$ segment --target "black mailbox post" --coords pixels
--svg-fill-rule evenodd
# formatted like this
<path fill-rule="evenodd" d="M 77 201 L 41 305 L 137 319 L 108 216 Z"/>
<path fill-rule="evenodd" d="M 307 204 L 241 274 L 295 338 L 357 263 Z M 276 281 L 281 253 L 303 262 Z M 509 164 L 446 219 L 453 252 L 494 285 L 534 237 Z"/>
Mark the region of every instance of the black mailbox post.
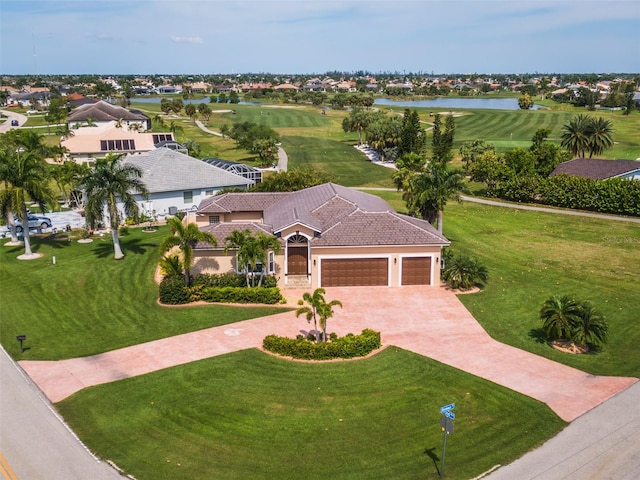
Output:
<path fill-rule="evenodd" d="M 15 338 L 19 341 L 20 345 L 21 354 L 22 353 L 24 352 L 23 343 L 26 339 L 26 335 L 19 335 Z"/>

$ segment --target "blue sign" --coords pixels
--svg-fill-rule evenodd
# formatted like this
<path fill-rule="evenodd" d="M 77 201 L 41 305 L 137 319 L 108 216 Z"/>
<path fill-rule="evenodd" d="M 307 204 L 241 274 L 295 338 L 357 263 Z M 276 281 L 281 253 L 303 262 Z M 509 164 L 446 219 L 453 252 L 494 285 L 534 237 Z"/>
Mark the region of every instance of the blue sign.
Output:
<path fill-rule="evenodd" d="M 453 403 L 446 405 L 441 407 L 439 411 L 443 414 L 448 411 L 452 410 L 455 408 L 455 404 Z"/>
<path fill-rule="evenodd" d="M 449 410 L 444 410 L 446 411 L 442 412 L 444 416 L 452 420 L 455 419 L 455 414 Z"/>

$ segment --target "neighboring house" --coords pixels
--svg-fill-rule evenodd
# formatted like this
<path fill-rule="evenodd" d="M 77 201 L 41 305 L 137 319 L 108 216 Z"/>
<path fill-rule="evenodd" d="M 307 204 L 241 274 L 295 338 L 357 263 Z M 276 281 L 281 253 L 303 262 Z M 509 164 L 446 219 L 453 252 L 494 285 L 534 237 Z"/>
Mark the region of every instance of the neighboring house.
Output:
<path fill-rule="evenodd" d="M 153 133 L 139 132 L 124 126 L 118 128 L 115 122 L 107 122 L 95 127 L 87 126 L 71 130 L 73 135 L 62 140 L 61 146 L 67 148 L 66 159 L 79 163 L 87 163 L 91 164 L 98 158 L 104 158 L 110 153 L 140 153 L 153 150 L 163 142 L 175 142 L 172 132 L 160 133 Z"/>
<path fill-rule="evenodd" d="M 281 287 L 384 286 L 421 285 L 440 286 L 441 248 L 451 243 L 426 221 L 399 214 L 393 210 L 387 202 L 376 196 L 334 184 L 327 183 L 295 192 L 279 193 L 229 193 L 207 199 L 198 206 L 195 219 L 201 230 L 212 233 L 219 243 L 216 248 L 202 241 L 194 247 L 194 271 L 198 273 L 218 273 L 243 270 L 236 265 L 234 252 L 223 253 L 225 238 L 234 230 L 242 231 L 247 228 L 254 232 L 261 231 L 279 238 L 282 248 L 279 254 L 269 252 L 267 265 L 262 266 L 267 273 L 275 274 Z"/>
<path fill-rule="evenodd" d="M 114 105 L 104 101 L 97 101 L 99 102 L 84 104 L 74 109 L 68 116 L 68 124 L 70 129 L 85 126 L 88 124 L 97 126 L 112 125 L 117 124 L 126 128 L 132 127 L 144 130 L 150 128 L 151 122 L 150 118 L 138 111 L 130 111 L 122 107 Z M 137 127 L 132 126 L 137 125 Z"/>
<path fill-rule="evenodd" d="M 584 158 L 577 158 L 558 165 L 551 174 L 552 176 L 564 174 L 574 176 L 599 180 L 614 178 L 622 178 L 640 180 L 640 161 L 626 160 L 615 160 Z"/>
<path fill-rule="evenodd" d="M 214 195 L 220 190 L 226 188 L 245 188 L 253 184 L 252 181 L 231 173 L 179 152 L 166 148 L 158 148 L 145 153 L 137 154 L 130 154 L 124 157 L 123 163 L 138 166 L 143 172 L 142 179 L 149 192 L 149 199 L 143 199 L 141 195 L 136 195 L 136 200 L 140 203 L 141 212 L 160 216 L 173 215 L 179 211 L 192 211 L 206 198 Z"/>

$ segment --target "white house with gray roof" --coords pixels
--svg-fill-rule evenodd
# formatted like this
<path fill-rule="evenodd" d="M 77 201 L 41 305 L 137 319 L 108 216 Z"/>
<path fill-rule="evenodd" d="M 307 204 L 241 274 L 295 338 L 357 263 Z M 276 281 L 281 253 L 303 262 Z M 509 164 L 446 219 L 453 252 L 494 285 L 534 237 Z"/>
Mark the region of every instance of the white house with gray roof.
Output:
<path fill-rule="evenodd" d="M 140 194 L 136 196 L 142 212 L 149 214 L 154 213 L 159 216 L 173 215 L 179 211 L 194 211 L 203 200 L 216 194 L 219 190 L 227 188 L 245 188 L 253 184 L 253 181 L 209 164 L 169 148 L 159 148 L 140 154 L 130 154 L 123 158 L 124 163 L 136 166 L 142 170 L 142 180 L 145 184 L 149 192 L 149 198 L 144 200 Z"/>
<path fill-rule="evenodd" d="M 224 251 L 224 239 L 234 230 L 262 231 L 278 238 L 282 247 L 279 252 L 268 252 L 268 265 L 261 266 L 265 272 L 277 276 L 280 287 L 385 286 L 395 287 L 409 285 L 439 286 L 440 280 L 441 248 L 451 243 L 426 221 L 397 213 L 387 202 L 376 196 L 331 183 L 327 183 L 295 192 L 279 193 L 229 193 L 207 199 L 200 204 L 193 218 L 202 230 L 212 233 L 217 239 L 218 247 L 200 241 L 194 248 L 194 273 L 222 273 L 240 270 L 233 251 Z"/>

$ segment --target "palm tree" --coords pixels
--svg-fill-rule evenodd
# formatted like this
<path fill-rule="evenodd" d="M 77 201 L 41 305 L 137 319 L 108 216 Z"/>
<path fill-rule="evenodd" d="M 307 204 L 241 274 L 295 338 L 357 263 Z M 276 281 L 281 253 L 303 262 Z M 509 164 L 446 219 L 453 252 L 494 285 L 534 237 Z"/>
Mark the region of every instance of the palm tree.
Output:
<path fill-rule="evenodd" d="M 430 161 L 424 170 L 410 179 L 407 205 L 411 214 L 418 215 L 432 224 L 437 221 L 437 229 L 441 234 L 443 230 L 443 211 L 448 199 L 460 200 L 460 193 L 464 187 L 464 177 L 461 172 L 449 168 L 446 162 Z"/>
<path fill-rule="evenodd" d="M 543 329 L 548 339 L 552 340 L 561 339 L 571 339 L 572 327 L 576 324 L 581 309 L 579 303 L 572 297 L 568 295 L 559 296 L 555 295 L 546 300 L 540 312 L 540 317 L 543 322 Z"/>
<path fill-rule="evenodd" d="M 579 306 L 579 313 L 575 324 L 572 329 L 570 339 L 577 344 L 588 347 L 598 347 L 606 343 L 608 331 L 608 325 L 603 314 L 598 310 L 589 302 L 582 302 Z"/>
<path fill-rule="evenodd" d="M 246 246 L 248 242 L 248 238 L 252 235 L 250 229 L 245 229 L 241 231 L 237 230 L 233 230 L 230 235 L 225 238 L 225 245 L 224 250 L 225 256 L 229 249 L 236 249 L 236 269 L 243 272 L 246 278 L 247 288 L 250 284 L 248 262 L 248 257 L 250 252 L 247 251 Z"/>
<path fill-rule="evenodd" d="M 581 114 L 579 114 L 562 127 L 561 144 L 562 147 L 568 150 L 576 157 L 584 157 L 586 152 L 589 148 L 589 130 L 591 121 L 589 116 Z"/>
<path fill-rule="evenodd" d="M 613 144 L 613 130 L 611 121 L 607 120 L 602 117 L 592 119 L 589 125 L 588 132 L 589 143 L 588 145 L 590 158 L 594 155 L 600 155 L 605 149 L 610 148 Z"/>
<path fill-rule="evenodd" d="M 213 246 L 217 246 L 217 241 L 214 235 L 208 232 L 201 231 L 195 223 L 189 223 L 185 226 L 180 219 L 176 217 L 172 217 L 167 222 L 171 230 L 172 234 L 163 240 L 160 246 L 160 252 L 166 252 L 174 247 L 178 247 L 182 255 L 182 267 L 184 271 L 185 285 L 190 285 L 190 271 L 193 259 L 193 247 L 199 241 L 207 242 Z"/>
<path fill-rule="evenodd" d="M 179 256 L 180 255 L 175 254 L 173 255 L 166 255 L 160 260 L 159 264 L 161 272 L 164 276 L 183 276 L 184 273 Z"/>
<path fill-rule="evenodd" d="M 11 226 L 13 212 L 17 212 L 18 216 L 22 220 L 25 251 L 24 256 L 19 257 L 24 259 L 34 258 L 30 242 L 30 235 L 28 223 L 27 201 L 35 202 L 44 213 L 46 203 L 53 201 L 53 193 L 49 185 L 50 173 L 44 158 L 33 151 L 17 152 L 12 149 L 3 149 L 0 171 L 0 181 L 4 182 L 6 187 L 0 195 L 0 209 Z M 15 232 L 15 225 L 13 225 L 12 231 Z M 12 232 L 12 242 L 15 236 Z"/>
<path fill-rule="evenodd" d="M 450 258 L 446 263 L 443 273 L 443 278 L 449 285 L 453 289 L 467 290 L 475 286 L 480 286 L 486 283 L 488 279 L 488 272 L 487 268 L 479 263 L 478 260 L 465 255 L 457 255 Z"/>
<path fill-rule="evenodd" d="M 246 277 L 247 286 L 253 285 L 255 284 L 255 275 L 250 275 L 258 270 L 258 265 L 262 265 L 258 281 L 258 286 L 261 286 L 268 264 L 268 252 L 272 251 L 277 254 L 281 248 L 280 243 L 276 237 L 259 232 L 255 235 L 248 229 L 241 231 L 236 230 L 232 231 L 230 235 L 225 238 L 225 254 L 230 248 L 237 249 L 236 256 L 237 267 L 241 268 Z"/>
<path fill-rule="evenodd" d="M 334 313 L 332 307 L 337 306 L 343 307 L 339 300 L 333 300 L 327 303 L 324 297 L 325 289 L 321 288 L 316 288 L 312 294 L 308 292 L 304 292 L 302 299 L 298 301 L 299 308 L 295 311 L 296 317 L 304 314 L 308 322 L 314 321 L 314 329 L 316 333 L 316 342 L 320 342 L 320 337 L 317 333 L 317 322 L 319 318 L 323 332 L 322 338 L 326 341 L 326 325 L 327 319 L 332 317 Z M 303 305 L 306 301 L 307 305 Z"/>
<path fill-rule="evenodd" d="M 118 230 L 121 221 L 121 217 L 118 207 L 118 201 L 123 204 L 125 215 L 137 218 L 139 208 L 135 198 L 135 192 L 145 197 L 149 194 L 142 179 L 142 170 L 133 165 L 121 163 L 122 155 L 109 154 L 106 158 L 97 160 L 94 169 L 82 180 L 82 186 L 85 191 L 85 213 L 87 221 L 92 228 L 104 218 L 105 210 L 107 210 L 113 239 L 115 259 L 120 259 L 124 257 L 119 243 Z"/>

